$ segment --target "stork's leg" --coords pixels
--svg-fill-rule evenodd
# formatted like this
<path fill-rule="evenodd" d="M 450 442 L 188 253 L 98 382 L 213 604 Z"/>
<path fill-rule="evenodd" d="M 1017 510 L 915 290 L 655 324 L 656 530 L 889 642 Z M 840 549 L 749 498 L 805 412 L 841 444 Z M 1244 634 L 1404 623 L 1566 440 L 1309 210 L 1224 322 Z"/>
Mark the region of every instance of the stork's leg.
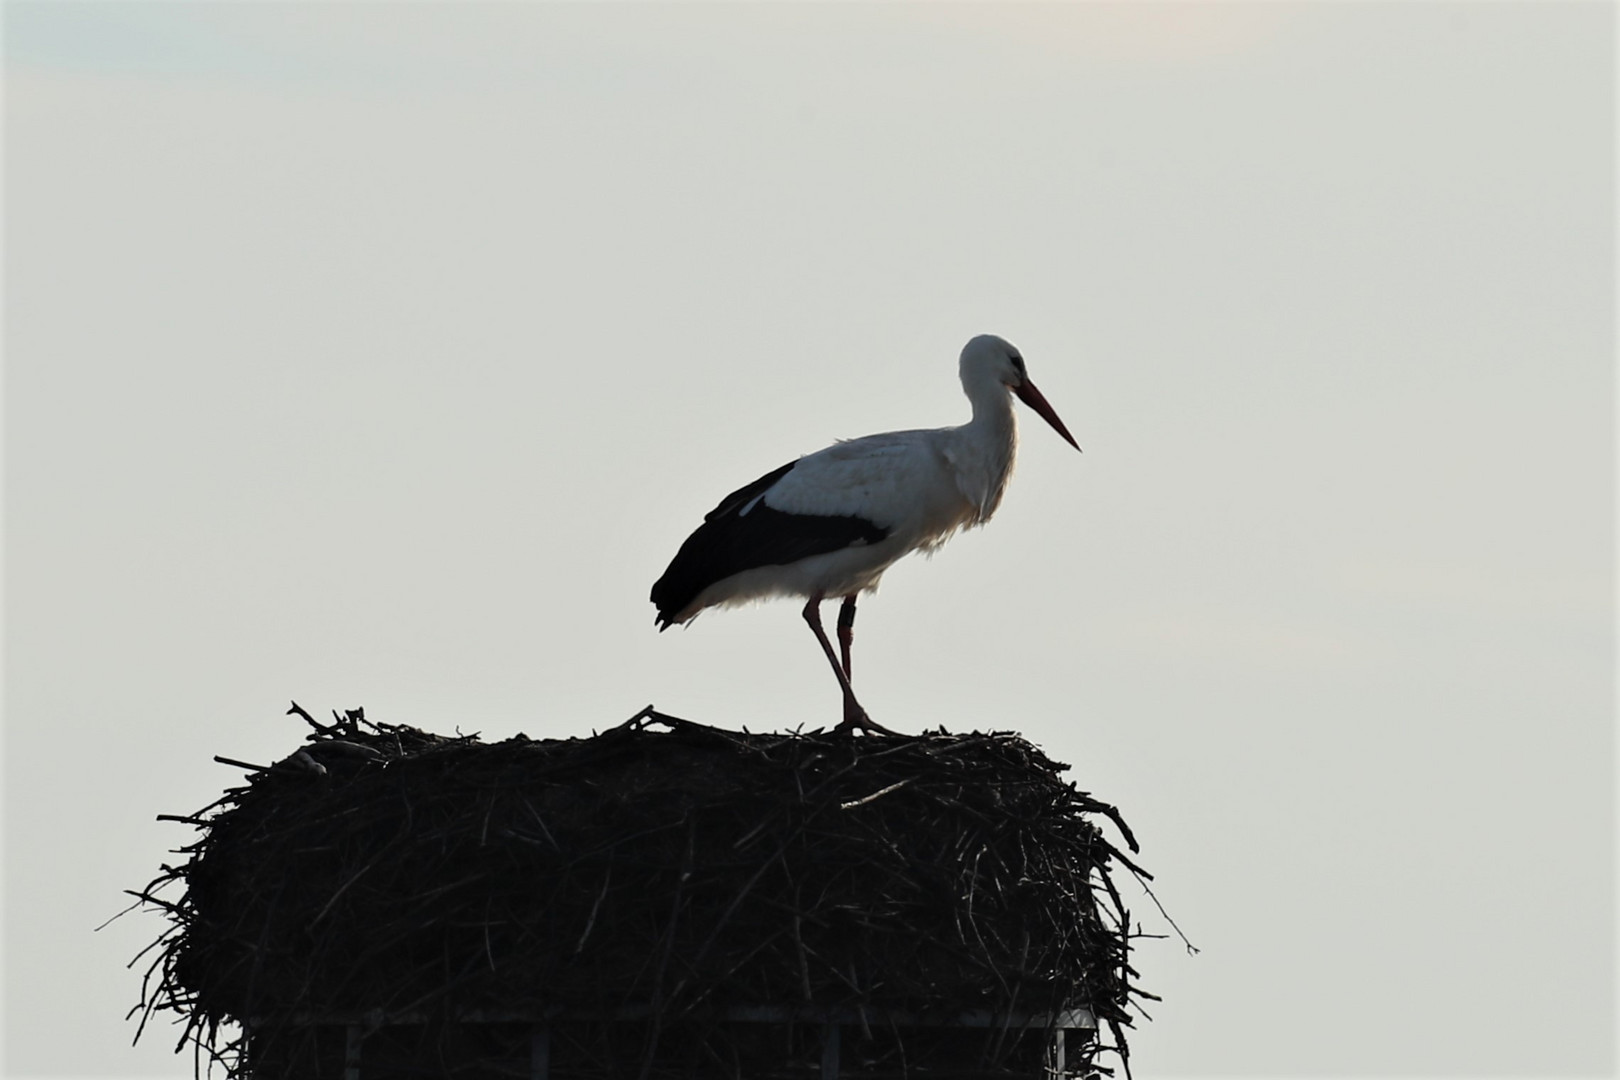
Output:
<path fill-rule="evenodd" d="M 855 594 L 845 595 L 840 609 L 837 626 L 843 669 L 846 679 L 852 681 L 851 651 L 857 598 Z"/>
<path fill-rule="evenodd" d="M 872 722 L 856 699 L 848 678 L 823 628 L 819 611 L 822 597 L 811 597 L 803 610 L 803 616 L 815 635 L 836 675 L 843 693 L 844 703 L 844 718 L 835 730 L 846 730 L 857 729 L 886 734 L 896 734 Z"/>
<path fill-rule="evenodd" d="M 817 639 L 834 671 L 842 690 L 844 702 L 844 725 L 857 724 L 865 720 L 865 713 L 856 700 L 848 678 L 823 628 L 819 609 L 822 601 L 820 597 L 811 597 L 803 610 L 803 615 Z"/>

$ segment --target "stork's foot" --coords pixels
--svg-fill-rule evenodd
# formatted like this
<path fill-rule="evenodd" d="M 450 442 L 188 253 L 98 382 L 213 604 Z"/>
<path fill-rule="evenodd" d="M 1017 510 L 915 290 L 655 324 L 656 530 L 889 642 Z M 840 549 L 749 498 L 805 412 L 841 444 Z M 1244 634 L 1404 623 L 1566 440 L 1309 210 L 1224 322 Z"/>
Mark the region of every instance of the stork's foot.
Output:
<path fill-rule="evenodd" d="M 833 734 L 861 732 L 869 734 L 897 735 L 901 734 L 882 726 L 873 721 L 859 705 L 852 702 L 846 702 L 844 719 L 833 730 Z"/>

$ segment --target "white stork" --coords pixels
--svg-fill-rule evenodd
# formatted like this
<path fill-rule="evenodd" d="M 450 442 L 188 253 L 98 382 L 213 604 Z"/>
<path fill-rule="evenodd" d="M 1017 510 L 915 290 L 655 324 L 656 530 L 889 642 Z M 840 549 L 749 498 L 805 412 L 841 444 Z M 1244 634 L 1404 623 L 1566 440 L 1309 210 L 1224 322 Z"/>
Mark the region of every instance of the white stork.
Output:
<path fill-rule="evenodd" d="M 1015 394 L 1079 451 L 1074 438 L 1029 378 L 1020 351 L 999 336 L 981 335 L 970 340 L 960 354 L 960 378 L 973 412 L 964 426 L 884 433 L 840 442 L 776 469 L 725 497 L 683 545 L 650 592 L 660 630 L 693 620 L 703 609 L 776 596 L 806 596 L 803 615 L 833 668 L 843 694 L 844 718 L 837 728 L 887 731 L 871 721 L 852 691 L 850 654 L 857 594 L 875 589 L 886 568 L 911 551 L 932 552 L 960 529 L 984 524 L 998 508 L 1013 470 L 1018 432 L 1011 397 Z M 843 598 L 837 626 L 842 656 L 835 654 L 819 618 L 822 601 L 835 595 Z"/>

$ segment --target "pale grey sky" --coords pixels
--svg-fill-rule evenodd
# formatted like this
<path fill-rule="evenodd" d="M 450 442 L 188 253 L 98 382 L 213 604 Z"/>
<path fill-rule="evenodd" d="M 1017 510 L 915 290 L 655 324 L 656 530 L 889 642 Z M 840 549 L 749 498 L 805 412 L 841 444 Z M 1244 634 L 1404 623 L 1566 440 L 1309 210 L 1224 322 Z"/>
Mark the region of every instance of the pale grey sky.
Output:
<path fill-rule="evenodd" d="M 1136 966 L 1164 1002 L 1134 1036 L 1138 1076 L 1600 1075 L 1614 1070 L 1614 9 L 1606 3 L 719 5 L 11 3 L 5 12 L 5 1071 L 10 1075 L 187 1076 L 166 1030 L 129 1049 L 137 981 L 122 965 L 162 927 L 148 914 L 93 932 L 190 834 L 153 816 L 201 808 L 239 776 L 209 758 L 272 759 L 303 737 L 286 700 L 434 728 L 565 737 L 618 723 L 647 703 L 707 723 L 773 728 L 835 723 L 838 694 L 792 603 L 717 614 L 659 636 L 646 591 L 679 543 L 723 493 L 832 438 L 964 420 L 954 356 L 979 331 L 1013 339 L 1086 454 L 1027 421 L 1020 470 L 998 519 L 933 558 L 900 563 L 862 609 L 857 685 L 874 717 L 891 727 L 1019 728 L 1129 817 L 1165 903 L 1204 952 L 1147 942 Z"/>

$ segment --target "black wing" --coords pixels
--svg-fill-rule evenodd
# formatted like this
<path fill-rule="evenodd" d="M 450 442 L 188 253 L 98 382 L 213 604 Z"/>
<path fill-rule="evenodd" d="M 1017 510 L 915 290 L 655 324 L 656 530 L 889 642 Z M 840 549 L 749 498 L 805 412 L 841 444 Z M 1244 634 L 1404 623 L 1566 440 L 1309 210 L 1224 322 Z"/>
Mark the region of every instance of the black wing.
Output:
<path fill-rule="evenodd" d="M 840 550 L 858 543 L 874 544 L 886 538 L 889 531 L 861 517 L 781 513 L 759 499 L 797 464 L 792 461 L 725 497 L 683 544 L 662 577 L 652 586 L 651 601 L 657 606 L 660 629 L 667 628 L 681 611 L 709 586 L 728 577 L 758 567 L 789 564 L 811 556 Z"/>

